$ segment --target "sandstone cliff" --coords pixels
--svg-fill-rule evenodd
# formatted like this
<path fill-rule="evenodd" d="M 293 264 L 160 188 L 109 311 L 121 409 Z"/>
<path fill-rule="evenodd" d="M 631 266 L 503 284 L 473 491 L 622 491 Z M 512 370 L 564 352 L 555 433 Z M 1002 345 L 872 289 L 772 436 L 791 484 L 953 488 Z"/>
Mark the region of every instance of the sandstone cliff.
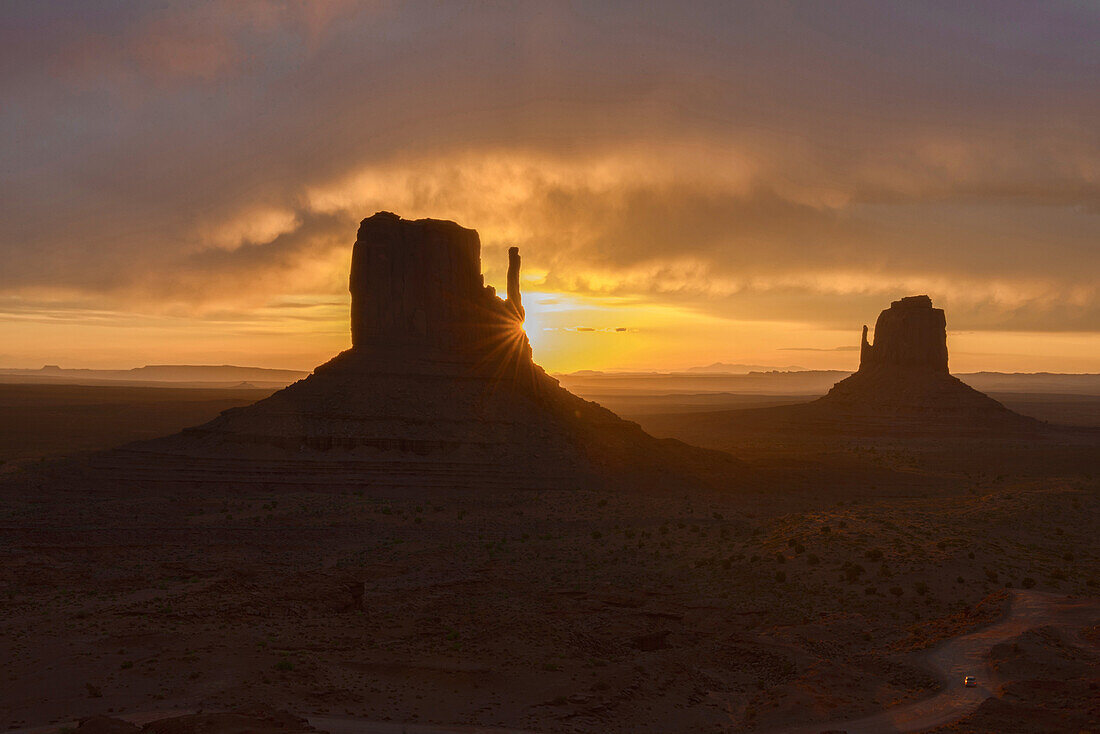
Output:
<path fill-rule="evenodd" d="M 870 371 L 880 368 L 891 369 L 896 367 L 925 369 L 944 374 L 948 373 L 948 356 L 946 342 L 946 318 L 943 310 L 934 308 L 928 295 L 919 295 L 904 298 L 891 304 L 890 308 L 881 312 L 875 325 L 875 342 L 872 346 L 867 340 L 867 327 L 864 326 L 859 371 Z"/>
<path fill-rule="evenodd" d="M 868 342 L 868 329 L 864 325 L 859 370 L 836 384 L 827 395 L 811 405 L 838 415 L 873 415 L 925 420 L 938 424 L 974 421 L 983 425 L 989 422 L 1022 425 L 1035 422 L 1010 411 L 997 401 L 963 383 L 949 373 L 945 315 L 943 310 L 934 308 L 929 295 L 917 295 L 900 299 L 881 312 L 876 322 L 873 343 Z"/>
<path fill-rule="evenodd" d="M 151 457 L 177 463 L 180 476 L 201 476 L 206 481 L 267 477 L 264 481 L 327 482 L 353 474 L 356 481 L 400 486 L 583 486 L 587 483 L 674 485 L 699 482 L 705 475 L 728 483 L 739 464 L 728 456 L 653 437 L 598 405 L 569 393 L 535 364 L 523 325 L 518 248 L 510 248 L 506 301 L 482 280 L 478 233 L 451 222 L 427 219 L 409 222 L 385 211 L 363 220 L 353 249 L 350 279 L 352 348 L 315 369 L 312 375 L 251 406 L 227 411 L 216 419 L 178 435 L 138 445 L 107 458 L 132 469 Z"/>

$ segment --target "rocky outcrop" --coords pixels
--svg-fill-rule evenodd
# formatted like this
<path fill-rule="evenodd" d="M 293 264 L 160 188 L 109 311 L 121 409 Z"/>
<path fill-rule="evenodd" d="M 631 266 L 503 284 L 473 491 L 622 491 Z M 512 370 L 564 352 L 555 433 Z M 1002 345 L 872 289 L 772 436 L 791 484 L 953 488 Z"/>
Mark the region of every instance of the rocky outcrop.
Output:
<path fill-rule="evenodd" d="M 519 248 L 510 248 L 506 301 L 482 281 L 479 235 L 452 222 L 426 219 L 409 222 L 385 211 L 363 220 L 353 249 L 350 280 L 352 347 L 314 370 L 312 375 L 251 406 L 227 411 L 216 419 L 178 435 L 130 447 L 128 458 L 115 451 L 116 466 L 141 466 L 132 455 L 155 456 L 158 465 L 142 476 L 164 475 L 165 462 L 174 462 L 176 477 L 206 481 L 323 484 L 354 482 L 395 486 L 538 487 L 583 486 L 594 482 L 683 484 L 711 474 L 727 484 L 738 463 L 726 455 L 654 438 L 602 407 L 569 393 L 535 364 L 523 324 Z"/>
<path fill-rule="evenodd" d="M 509 264 L 507 276 L 507 303 L 521 322 L 525 317 L 525 312 L 523 308 L 519 280 L 519 274 L 521 261 L 518 247 L 509 247 Z"/>
<path fill-rule="evenodd" d="M 1021 426 L 1035 424 L 1033 420 L 1014 413 L 995 400 L 963 383 L 949 373 L 944 310 L 934 308 L 929 295 L 917 295 L 900 299 L 882 312 L 876 321 L 873 344 L 868 341 L 868 327 L 863 326 L 859 371 L 834 385 L 826 396 L 807 406 L 808 411 L 824 416 L 914 420 L 931 426 L 968 425 L 983 430 L 991 424 Z"/>
<path fill-rule="evenodd" d="M 362 221 L 353 250 L 349 289 L 352 296 L 351 319 L 353 349 L 399 349 L 424 355 L 490 352 L 509 339 L 527 343 L 522 331 L 522 308 L 519 304 L 518 247 L 509 252 L 508 302 L 502 302 L 491 287 L 485 286 L 481 271 L 480 242 L 477 232 L 448 221 L 425 219 L 408 222 L 389 212 L 380 212 Z"/>
<path fill-rule="evenodd" d="M 867 326 L 863 327 L 861 350 L 860 372 L 866 370 L 904 368 L 925 369 L 948 374 L 948 356 L 946 342 L 946 318 L 943 310 L 934 308 L 930 297 L 926 295 L 916 295 L 894 301 L 889 308 L 881 312 L 876 323 L 874 345 L 867 341 Z"/>

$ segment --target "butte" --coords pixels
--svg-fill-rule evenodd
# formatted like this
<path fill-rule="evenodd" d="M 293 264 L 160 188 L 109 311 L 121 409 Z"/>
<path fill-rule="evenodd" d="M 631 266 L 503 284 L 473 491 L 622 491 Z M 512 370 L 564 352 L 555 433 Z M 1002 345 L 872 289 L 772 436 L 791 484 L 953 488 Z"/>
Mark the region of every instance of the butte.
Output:
<path fill-rule="evenodd" d="M 729 484 L 742 465 L 728 455 L 650 436 L 637 425 L 565 390 L 535 363 L 523 323 L 518 248 L 510 248 L 506 300 L 483 283 L 478 232 L 449 221 L 426 219 L 408 221 L 386 211 L 362 220 L 353 249 L 350 279 L 352 347 L 315 369 L 311 375 L 250 406 L 228 410 L 210 422 L 164 438 L 129 445 L 94 457 L 93 469 L 123 479 L 156 482 L 247 485 L 359 485 L 406 488 L 570 488 L 592 486 L 687 486 Z"/>
<path fill-rule="evenodd" d="M 756 443 L 761 439 L 799 442 L 810 436 L 830 440 L 844 435 L 851 438 L 976 436 L 1031 436 L 1045 430 L 1045 424 L 1012 411 L 994 399 L 970 387 L 949 373 L 945 314 L 925 294 L 900 299 L 882 311 L 876 323 L 873 344 L 868 341 L 868 329 L 864 325 L 859 370 L 834 385 L 827 394 L 811 402 L 771 407 L 708 412 L 688 419 L 677 414 L 647 418 L 646 426 L 660 435 L 674 435 L 704 446 L 733 449 Z"/>
<path fill-rule="evenodd" d="M 875 326 L 873 344 L 868 342 L 868 327 L 864 325 L 858 371 L 833 386 L 828 394 L 810 405 L 839 417 L 897 419 L 910 422 L 917 421 L 940 427 L 1023 428 L 1035 427 L 1039 422 L 1013 412 L 996 400 L 964 383 L 949 373 L 945 312 L 934 307 L 928 295 L 914 295 L 892 302 L 891 306 L 880 313 Z"/>

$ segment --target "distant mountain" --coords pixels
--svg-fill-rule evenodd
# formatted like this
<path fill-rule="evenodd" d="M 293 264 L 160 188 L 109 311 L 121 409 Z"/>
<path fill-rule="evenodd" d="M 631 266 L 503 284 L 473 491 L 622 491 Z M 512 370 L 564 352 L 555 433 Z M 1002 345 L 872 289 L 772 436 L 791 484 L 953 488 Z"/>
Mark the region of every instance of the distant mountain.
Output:
<path fill-rule="evenodd" d="M 747 374 L 753 372 L 785 372 L 808 371 L 805 367 L 793 365 L 783 367 L 733 363 L 716 362 L 710 365 L 689 368 L 684 371 L 690 373 L 725 374 Z"/>
<path fill-rule="evenodd" d="M 286 385 L 308 376 L 306 371 L 225 365 L 149 365 L 125 370 L 69 369 L 54 365 L 47 365 L 39 369 L 0 369 L 0 381 L 11 382 L 41 382 L 75 384 L 124 383 L 182 383 L 190 385 L 219 385 L 236 388 L 242 381 L 265 387 Z"/>

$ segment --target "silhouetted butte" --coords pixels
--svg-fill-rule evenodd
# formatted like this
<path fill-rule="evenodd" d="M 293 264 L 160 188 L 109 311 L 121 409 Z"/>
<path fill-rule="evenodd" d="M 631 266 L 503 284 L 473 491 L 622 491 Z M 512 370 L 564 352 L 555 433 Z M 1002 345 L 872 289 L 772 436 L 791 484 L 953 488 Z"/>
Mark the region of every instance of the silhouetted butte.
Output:
<path fill-rule="evenodd" d="M 268 481 L 309 484 L 342 481 L 395 486 L 579 487 L 588 484 L 695 484 L 703 477 L 721 477 L 726 484 L 739 464 L 727 455 L 652 436 L 600 406 L 569 393 L 533 362 L 519 289 L 519 249 L 510 248 L 506 301 L 483 282 L 478 232 L 447 221 L 428 219 L 409 221 L 384 211 L 362 220 L 353 250 L 350 282 L 352 347 L 314 370 L 313 374 L 253 405 L 227 411 L 213 421 L 167 438 L 134 445 L 98 459 L 132 475 L 139 466 L 145 479 L 156 480 L 170 464 L 178 481 Z"/>

